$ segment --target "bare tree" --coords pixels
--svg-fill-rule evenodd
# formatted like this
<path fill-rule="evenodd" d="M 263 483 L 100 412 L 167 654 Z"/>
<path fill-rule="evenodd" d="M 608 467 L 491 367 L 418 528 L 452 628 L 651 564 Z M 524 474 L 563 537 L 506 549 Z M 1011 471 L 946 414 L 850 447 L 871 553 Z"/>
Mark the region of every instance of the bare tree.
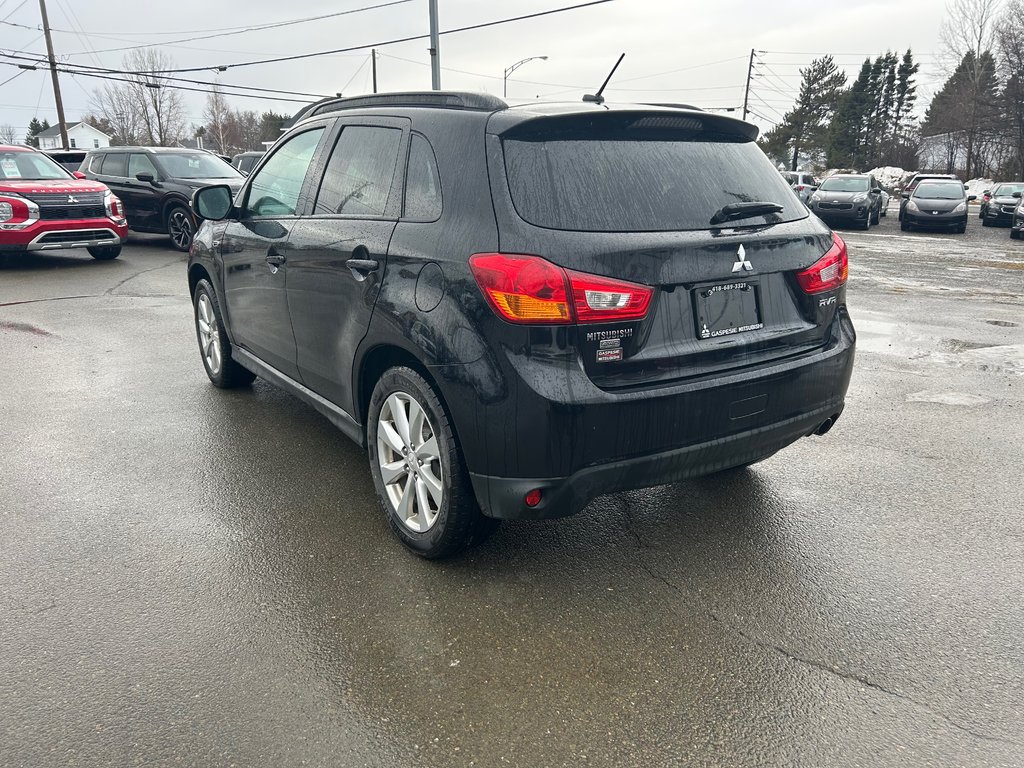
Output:
<path fill-rule="evenodd" d="M 105 121 L 112 131 L 112 143 L 119 145 L 133 145 L 142 142 L 140 127 L 140 110 L 136 94 L 130 85 L 118 83 L 109 83 L 94 91 L 91 100 L 91 109 L 99 121 Z"/>
<path fill-rule="evenodd" d="M 157 48 L 133 49 L 123 59 L 124 69 L 132 72 L 128 85 L 137 101 L 140 121 L 144 137 L 152 146 L 169 146 L 176 142 L 185 132 L 185 111 L 182 97 L 179 91 L 167 87 L 169 83 L 160 73 L 173 67 L 173 60 Z"/>
<path fill-rule="evenodd" d="M 219 87 L 215 87 L 207 96 L 206 105 L 203 116 L 205 123 L 206 135 L 212 144 L 216 146 L 218 152 L 226 154 L 233 150 L 236 143 L 230 140 L 231 127 L 230 123 L 231 117 L 231 111 Z"/>
<path fill-rule="evenodd" d="M 983 164 L 980 150 L 988 138 L 989 120 L 997 110 L 997 105 L 992 103 L 992 71 L 987 65 L 995 45 L 997 27 L 1005 0 L 950 0 L 940 34 L 941 45 L 947 71 L 953 77 L 958 69 L 968 62 L 970 71 L 963 72 L 962 93 L 963 100 L 958 108 L 963 110 L 958 121 L 963 127 L 966 149 L 966 173 L 970 178 Z"/>
<path fill-rule="evenodd" d="M 998 26 L 997 35 L 1000 53 L 1000 65 L 1005 82 L 1002 95 L 1004 115 L 1011 128 L 1010 134 L 1011 151 L 1013 166 L 1011 175 L 1024 179 L 1024 0 L 1013 0 L 1007 6 Z"/>
<path fill-rule="evenodd" d="M 0 125 L 0 144 L 15 144 L 19 134 L 15 127 L 9 124 Z"/>

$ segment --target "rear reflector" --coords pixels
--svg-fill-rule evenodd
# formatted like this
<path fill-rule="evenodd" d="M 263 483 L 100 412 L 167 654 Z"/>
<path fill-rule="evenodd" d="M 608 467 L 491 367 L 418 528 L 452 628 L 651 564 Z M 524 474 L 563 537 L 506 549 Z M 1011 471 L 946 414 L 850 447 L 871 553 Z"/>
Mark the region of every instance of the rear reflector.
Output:
<path fill-rule="evenodd" d="M 535 507 L 542 501 L 542 491 L 539 489 L 533 489 L 526 494 L 524 498 L 525 504 L 529 507 Z"/>
<path fill-rule="evenodd" d="M 513 254 L 485 253 L 470 257 L 470 267 L 483 293 L 499 316 L 510 322 L 524 324 L 555 324 L 612 322 L 640 319 L 646 315 L 654 291 L 650 287 L 561 268 L 537 256 Z"/>
<path fill-rule="evenodd" d="M 833 245 L 824 256 L 807 269 L 796 273 L 796 278 L 803 291 L 808 294 L 814 294 L 836 289 L 843 285 L 848 279 L 848 255 L 845 243 L 837 234 L 833 233 Z"/>

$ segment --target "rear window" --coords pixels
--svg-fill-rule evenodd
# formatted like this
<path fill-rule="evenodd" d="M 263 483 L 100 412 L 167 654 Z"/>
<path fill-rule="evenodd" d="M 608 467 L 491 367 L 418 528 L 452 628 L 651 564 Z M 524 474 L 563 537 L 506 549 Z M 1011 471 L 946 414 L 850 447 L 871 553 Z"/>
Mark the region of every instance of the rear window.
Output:
<path fill-rule="evenodd" d="M 791 221 L 807 217 L 806 210 L 793 195 L 789 184 L 752 140 L 695 131 L 680 133 L 621 131 L 595 137 L 564 135 L 503 139 L 504 156 L 512 199 L 519 216 L 533 225 L 558 230 L 605 232 L 637 232 L 710 229 L 712 216 L 726 204 L 742 202 L 775 202 L 784 208 L 772 221 Z M 763 216 L 735 221 L 735 227 L 763 223 Z"/>

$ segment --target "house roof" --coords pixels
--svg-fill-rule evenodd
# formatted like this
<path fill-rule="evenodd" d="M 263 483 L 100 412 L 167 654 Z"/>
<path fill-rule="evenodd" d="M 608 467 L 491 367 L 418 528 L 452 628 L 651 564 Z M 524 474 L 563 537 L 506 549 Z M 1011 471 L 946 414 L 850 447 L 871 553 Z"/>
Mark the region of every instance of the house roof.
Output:
<path fill-rule="evenodd" d="M 35 136 L 46 138 L 60 136 L 60 126 L 58 124 L 40 132 Z M 68 132 L 78 126 L 82 125 L 104 136 L 108 135 L 93 126 L 82 121 L 77 122 L 66 125 Z"/>

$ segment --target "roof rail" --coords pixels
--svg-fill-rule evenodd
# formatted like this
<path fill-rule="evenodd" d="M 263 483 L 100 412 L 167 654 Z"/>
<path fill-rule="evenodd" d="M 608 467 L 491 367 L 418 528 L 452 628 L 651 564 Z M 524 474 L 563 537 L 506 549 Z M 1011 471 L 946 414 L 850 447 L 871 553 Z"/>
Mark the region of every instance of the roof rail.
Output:
<path fill-rule="evenodd" d="M 651 106 L 682 109 L 700 111 L 705 111 L 699 107 L 692 105 L 680 103 L 666 103 L 662 102 L 660 103 L 645 103 L 644 106 Z"/>

